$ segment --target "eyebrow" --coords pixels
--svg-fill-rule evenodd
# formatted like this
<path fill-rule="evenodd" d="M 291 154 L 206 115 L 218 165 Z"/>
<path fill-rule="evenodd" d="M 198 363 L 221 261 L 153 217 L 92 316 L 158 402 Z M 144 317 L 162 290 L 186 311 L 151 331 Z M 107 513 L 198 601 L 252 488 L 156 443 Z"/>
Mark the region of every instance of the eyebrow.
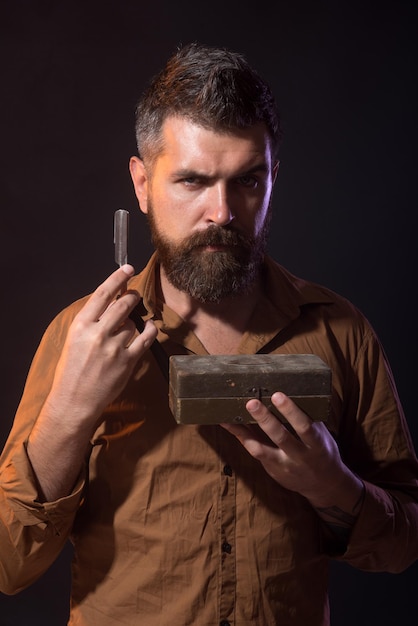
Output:
<path fill-rule="evenodd" d="M 197 178 L 205 180 L 209 180 L 215 177 L 205 173 L 189 168 L 185 168 L 183 169 L 179 169 L 173 172 L 172 175 L 173 178 Z M 267 163 L 263 161 L 263 162 L 255 165 L 234 175 L 232 178 L 237 178 L 257 173 L 268 173 L 268 168 Z"/>

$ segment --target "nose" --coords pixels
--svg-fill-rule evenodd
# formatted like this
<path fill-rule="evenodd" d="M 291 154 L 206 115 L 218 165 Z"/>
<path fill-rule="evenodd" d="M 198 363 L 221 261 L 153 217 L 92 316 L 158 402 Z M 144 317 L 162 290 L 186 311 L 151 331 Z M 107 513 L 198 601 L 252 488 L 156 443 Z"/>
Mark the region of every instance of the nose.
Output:
<path fill-rule="evenodd" d="M 207 217 L 210 222 L 220 226 L 225 226 L 233 221 L 235 217 L 231 207 L 231 202 L 226 188 L 221 182 L 213 186 L 209 199 L 209 208 L 207 212 Z"/>

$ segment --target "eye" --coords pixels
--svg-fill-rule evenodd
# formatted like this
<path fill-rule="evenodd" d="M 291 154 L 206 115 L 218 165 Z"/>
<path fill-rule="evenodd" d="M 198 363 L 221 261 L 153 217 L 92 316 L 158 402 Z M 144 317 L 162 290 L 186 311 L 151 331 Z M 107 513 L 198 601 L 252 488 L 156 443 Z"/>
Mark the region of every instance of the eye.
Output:
<path fill-rule="evenodd" d="M 201 177 L 193 175 L 189 175 L 191 176 L 185 176 L 178 178 L 178 182 L 186 187 L 199 187 L 205 184 L 205 180 Z"/>
<path fill-rule="evenodd" d="M 247 174 L 249 175 L 244 175 L 237 178 L 237 183 L 245 187 L 254 189 L 258 186 L 259 182 L 257 177 L 253 175 Z"/>

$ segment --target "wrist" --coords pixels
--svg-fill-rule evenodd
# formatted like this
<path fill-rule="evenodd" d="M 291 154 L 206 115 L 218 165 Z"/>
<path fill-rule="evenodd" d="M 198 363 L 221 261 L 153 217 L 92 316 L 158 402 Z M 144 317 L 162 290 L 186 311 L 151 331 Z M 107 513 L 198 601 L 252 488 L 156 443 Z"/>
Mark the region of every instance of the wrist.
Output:
<path fill-rule="evenodd" d="M 359 502 L 361 503 L 364 486 L 360 478 L 346 468 L 338 480 L 335 480 L 324 485 L 324 489 L 315 492 L 305 496 L 315 509 L 323 509 L 336 507 L 357 515 L 360 509 Z"/>

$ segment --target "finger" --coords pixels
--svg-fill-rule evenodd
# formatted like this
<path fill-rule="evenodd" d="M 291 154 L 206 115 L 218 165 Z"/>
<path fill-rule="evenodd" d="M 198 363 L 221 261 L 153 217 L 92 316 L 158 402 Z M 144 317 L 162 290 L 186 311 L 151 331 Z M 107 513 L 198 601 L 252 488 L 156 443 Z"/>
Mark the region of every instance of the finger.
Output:
<path fill-rule="evenodd" d="M 259 428 L 257 433 L 251 426 L 255 425 L 239 425 L 228 423 L 221 423 L 220 426 L 235 436 L 237 440 L 241 443 L 254 458 L 260 458 L 265 455 L 267 450 L 272 448 L 273 445 L 275 450 L 277 450 L 277 448 L 270 439 L 261 436 L 262 432 Z"/>
<path fill-rule="evenodd" d="M 134 353 L 139 356 L 147 349 L 148 349 L 156 338 L 157 334 L 157 328 L 152 320 L 146 320 L 143 331 L 140 333 L 138 333 L 129 346 L 130 352 Z"/>
<path fill-rule="evenodd" d="M 250 436 L 250 432 L 246 426 L 242 425 L 227 423 L 222 423 L 219 425 L 232 434 L 244 445 L 244 440 Z"/>
<path fill-rule="evenodd" d="M 134 270 L 133 266 L 127 264 L 120 267 L 114 272 L 100 285 L 95 290 L 80 313 L 82 317 L 89 321 L 98 321 L 111 302 L 121 293 L 121 290 L 125 290 L 127 280 L 134 274 Z"/>
<path fill-rule="evenodd" d="M 252 399 L 247 402 L 246 407 L 253 418 L 268 437 L 276 446 L 283 447 L 286 441 L 296 442 L 297 440 L 290 434 L 288 430 L 275 415 L 273 415 L 263 403 L 256 399 Z"/>
<path fill-rule="evenodd" d="M 275 407 L 288 422 L 297 435 L 306 445 L 313 444 L 321 434 L 321 430 L 325 428 L 323 424 L 318 422 L 315 422 L 287 396 L 281 392 L 277 392 L 272 395 L 271 400 Z"/>
<path fill-rule="evenodd" d="M 113 333 L 115 337 L 119 339 L 121 344 L 125 347 L 129 347 L 130 344 L 137 333 L 136 325 L 129 319 L 120 325 L 114 333 Z"/>
<path fill-rule="evenodd" d="M 132 322 L 132 327 L 136 328 L 134 321 L 129 318 L 132 311 L 138 303 L 140 297 L 137 291 L 133 290 L 124 291 L 124 294 L 111 302 L 99 319 L 103 329 L 112 334 L 116 333 L 120 326 L 129 322 Z"/>
<path fill-rule="evenodd" d="M 285 394 L 277 390 L 271 397 L 271 400 L 275 407 L 279 412 L 289 423 L 301 439 L 305 433 L 309 430 L 312 425 L 312 419 L 301 409 Z"/>

